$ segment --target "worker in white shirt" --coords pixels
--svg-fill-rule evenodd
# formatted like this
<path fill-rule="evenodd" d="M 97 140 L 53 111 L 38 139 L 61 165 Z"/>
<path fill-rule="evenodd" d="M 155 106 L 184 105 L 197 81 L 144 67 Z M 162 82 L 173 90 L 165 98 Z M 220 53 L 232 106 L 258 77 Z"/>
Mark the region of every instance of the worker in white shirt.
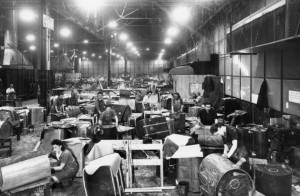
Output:
<path fill-rule="evenodd" d="M 148 91 L 146 95 L 144 97 L 142 102 L 143 104 L 143 109 L 146 110 L 150 110 L 150 105 L 149 98 L 151 97 L 152 93 L 152 91 Z"/>
<path fill-rule="evenodd" d="M 9 89 L 8 87 L 6 91 L 7 99 L 15 99 L 16 97 L 15 89 L 13 88 L 13 84 L 10 84 L 10 85 Z"/>

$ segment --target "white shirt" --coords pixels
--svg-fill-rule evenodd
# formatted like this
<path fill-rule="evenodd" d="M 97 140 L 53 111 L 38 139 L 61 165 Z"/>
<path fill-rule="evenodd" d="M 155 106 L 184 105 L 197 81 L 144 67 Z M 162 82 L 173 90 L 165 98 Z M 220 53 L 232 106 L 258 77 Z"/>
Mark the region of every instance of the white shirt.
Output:
<path fill-rule="evenodd" d="M 6 90 L 6 94 L 15 93 L 15 92 L 14 88 L 10 88 L 10 87 Z"/>
<path fill-rule="evenodd" d="M 144 96 L 143 101 L 143 103 L 149 103 L 149 98 L 146 94 L 146 96 Z"/>

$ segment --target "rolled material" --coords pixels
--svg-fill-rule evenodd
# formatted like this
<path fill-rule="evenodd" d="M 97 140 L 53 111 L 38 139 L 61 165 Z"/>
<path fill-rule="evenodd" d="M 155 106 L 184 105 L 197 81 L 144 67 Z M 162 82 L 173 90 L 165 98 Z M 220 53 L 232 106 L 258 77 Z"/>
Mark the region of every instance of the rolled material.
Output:
<path fill-rule="evenodd" d="M 50 176 L 51 174 L 50 163 L 47 155 L 43 155 L 43 156 L 36 157 L 28 160 L 16 163 L 11 165 L 5 166 L 1 168 L 3 184 L 2 185 L 1 190 L 4 191 L 10 190 L 27 184 L 35 182 L 39 180 L 44 179 Z"/>
<path fill-rule="evenodd" d="M 231 161 L 225 158 L 218 154 L 210 154 L 204 158 L 199 168 L 199 173 L 200 187 L 201 191 L 204 195 L 217 196 L 220 192 L 222 195 L 226 195 L 245 196 L 250 194 L 253 190 L 253 183 L 251 178 L 245 171 L 240 169 L 236 169 L 233 165 L 234 165 Z"/>
<path fill-rule="evenodd" d="M 258 191 L 267 196 L 290 196 L 293 194 L 291 193 L 292 187 L 292 174 L 293 170 L 289 167 L 290 166 L 277 164 L 259 165 L 259 164 L 254 166 L 255 168 L 256 180 L 255 184 Z"/>

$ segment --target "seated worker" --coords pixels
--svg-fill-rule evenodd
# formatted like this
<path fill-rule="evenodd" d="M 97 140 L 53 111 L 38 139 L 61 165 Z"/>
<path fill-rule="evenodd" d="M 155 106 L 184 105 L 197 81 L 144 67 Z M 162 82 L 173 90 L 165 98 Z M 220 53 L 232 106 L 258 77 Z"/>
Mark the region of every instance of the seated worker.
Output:
<path fill-rule="evenodd" d="M 201 121 L 203 125 L 210 125 L 214 124 L 216 119 L 217 119 L 217 114 L 214 108 L 212 108 L 210 103 L 204 103 L 204 107 L 206 108 L 200 110 L 199 115 Z"/>
<path fill-rule="evenodd" d="M 105 104 L 103 98 L 103 92 L 99 91 L 97 95 L 97 98 L 95 100 L 95 107 L 94 114 L 96 114 L 99 120 L 101 113 L 105 111 Z"/>
<path fill-rule="evenodd" d="M 79 94 L 77 90 L 78 89 L 72 88 L 70 101 L 70 105 L 74 105 L 77 106 L 78 104 Z"/>
<path fill-rule="evenodd" d="M 142 94 L 140 90 L 137 90 L 136 92 L 135 105 L 135 109 L 137 113 L 142 113 L 143 111 L 143 105 L 142 101 L 143 103 L 143 98 Z"/>
<path fill-rule="evenodd" d="M 8 100 L 13 99 L 17 98 L 16 97 L 16 93 L 14 88 L 13 87 L 13 83 L 12 85 L 11 83 L 9 88 L 7 88 L 6 92 L 7 98 Z"/>
<path fill-rule="evenodd" d="M 77 171 L 78 173 L 79 168 L 77 163 L 74 157 L 71 153 L 71 152 L 66 149 L 65 148 L 63 142 L 60 140 L 56 139 L 51 142 L 53 148 L 53 152 L 49 153 L 49 157 L 56 159 L 58 162 L 57 166 L 53 167 L 51 167 L 52 172 L 51 178 L 53 182 L 58 183 L 62 182 L 63 185 L 67 185 L 64 180 L 75 178 Z"/>
<path fill-rule="evenodd" d="M 222 137 L 224 144 L 224 151 L 222 156 L 229 159 L 234 163 L 237 168 L 241 168 L 241 167 L 246 161 L 248 157 L 248 154 L 246 148 L 240 139 L 239 135 L 238 130 L 233 127 L 225 126 L 221 126 L 223 125 L 218 123 L 211 126 L 210 130 L 212 134 L 222 136 Z"/>
<path fill-rule="evenodd" d="M 117 128 L 118 126 L 118 118 L 115 112 L 111 107 L 107 107 L 104 112 L 102 112 L 99 120 L 99 124 L 102 125 L 109 125 L 113 124 L 113 119 L 115 119 L 115 123 Z"/>
<path fill-rule="evenodd" d="M 194 99 L 195 105 L 200 106 L 202 106 L 204 104 L 204 100 L 203 97 L 202 97 L 200 92 L 196 93 L 196 98 Z"/>
<path fill-rule="evenodd" d="M 149 100 L 152 94 L 152 91 L 148 91 L 146 95 L 144 97 L 142 102 L 143 104 L 143 109 L 146 110 L 150 110 L 150 104 Z"/>
<path fill-rule="evenodd" d="M 169 116 L 172 117 L 174 119 L 174 123 L 175 133 L 184 133 L 185 129 L 185 115 L 181 112 L 183 112 L 183 107 L 184 107 L 182 98 L 181 97 L 179 93 L 173 93 L 172 106 L 172 114 Z"/>
<path fill-rule="evenodd" d="M 184 107 L 182 98 L 181 98 L 180 94 L 176 92 L 177 93 L 173 93 L 172 108 L 172 112 L 183 112 L 183 107 Z"/>
<path fill-rule="evenodd" d="M 63 94 L 60 94 L 57 99 L 56 99 L 51 107 L 50 113 L 60 113 L 62 112 L 63 114 L 64 110 L 64 103 Z"/>

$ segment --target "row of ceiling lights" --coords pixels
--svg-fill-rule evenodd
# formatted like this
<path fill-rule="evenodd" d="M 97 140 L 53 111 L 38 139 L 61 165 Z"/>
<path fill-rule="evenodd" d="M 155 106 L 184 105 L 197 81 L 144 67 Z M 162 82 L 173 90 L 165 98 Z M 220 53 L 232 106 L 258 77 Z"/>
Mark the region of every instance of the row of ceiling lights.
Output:
<path fill-rule="evenodd" d="M 172 13 L 170 15 L 171 19 L 180 24 L 184 24 L 189 20 L 190 14 L 190 10 L 186 7 L 182 6 L 178 6 L 178 7 L 174 9 Z M 176 26 L 172 26 L 168 28 L 167 32 L 167 36 L 164 41 L 165 44 L 170 44 L 174 41 L 172 39 L 176 36 L 177 36 L 179 32 L 179 28 Z M 138 50 L 133 44 L 131 41 L 127 41 L 128 39 L 128 35 L 124 33 L 121 33 L 119 37 L 120 41 L 126 42 L 126 47 L 129 49 L 138 56 L 140 56 L 140 54 Z M 28 22 L 33 20 L 38 17 L 35 13 L 27 9 L 25 9 L 20 12 L 20 16 L 24 21 Z M 65 27 L 63 27 L 60 31 L 61 36 L 65 37 L 69 37 L 71 34 L 71 30 Z M 116 21 L 111 21 L 108 23 L 108 27 L 112 28 L 116 28 L 118 25 Z M 31 42 L 35 40 L 35 36 L 31 34 L 30 34 L 26 36 L 26 40 L 31 41 Z M 99 1 L 95 0 L 89 0 L 87 5 L 96 3 L 98 7 L 99 5 Z M 159 59 L 161 59 L 165 51 L 163 48 L 159 54 Z M 35 50 L 35 46 L 31 45 L 30 48 L 31 50 Z M 54 47 L 59 47 L 58 43 L 54 43 Z M 84 40 L 83 43 L 87 44 L 89 40 Z M 150 48 L 146 48 L 146 51 L 150 51 Z M 92 6 L 90 7 L 94 7 L 96 6 Z"/>

